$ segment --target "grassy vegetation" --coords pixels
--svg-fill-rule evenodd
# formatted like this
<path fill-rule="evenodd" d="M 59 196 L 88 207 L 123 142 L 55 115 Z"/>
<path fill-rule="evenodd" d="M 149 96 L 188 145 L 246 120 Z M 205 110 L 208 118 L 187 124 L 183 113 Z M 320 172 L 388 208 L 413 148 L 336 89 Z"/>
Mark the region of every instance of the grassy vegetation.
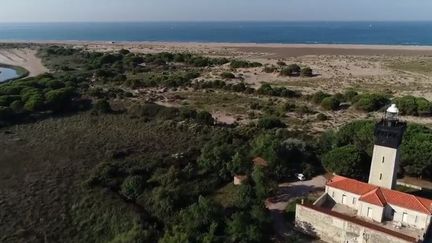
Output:
<path fill-rule="evenodd" d="M 432 61 L 428 59 L 419 59 L 421 60 L 415 59 L 417 60 L 405 61 L 401 61 L 393 62 L 387 65 L 391 68 L 402 71 L 412 72 L 421 74 L 428 75 L 432 74 Z"/>
<path fill-rule="evenodd" d="M 110 53 L 102 53 L 59 47 L 43 48 L 39 54 L 54 73 L 0 85 L 0 155 L 0 219 L 0 241 L 5 242 L 268 242 L 273 238 L 270 217 L 262 202 L 275 192 L 277 183 L 289 179 L 294 173 L 304 173 L 308 178 L 322 172 L 320 158 L 335 148 L 350 145 L 368 153 L 371 146 L 372 123 L 351 124 L 334 134 L 325 134 L 320 139 L 310 137 L 306 132 L 293 132 L 294 125 L 307 128 L 302 120 L 285 116 L 289 112 L 308 114 L 316 113 L 305 104 L 311 103 L 320 104 L 329 96 L 338 101 L 361 100 L 365 107 L 380 109 L 387 100 L 381 96 L 352 93 L 329 95 L 320 93 L 314 97 L 305 97 L 295 91 L 266 84 L 256 90 L 243 83 L 229 84 L 222 81 L 196 81 L 207 69 L 229 63 L 227 59 L 211 58 L 185 53 L 133 54 L 126 50 Z M 418 156 L 413 148 L 423 151 L 430 151 L 430 130 L 414 126 L 409 129 L 402 155 L 404 169 L 410 174 L 430 177 L 428 155 Z M 209 111 L 221 111 L 248 115 L 252 109 L 258 121 L 245 125 L 227 126 L 216 124 Z M 162 89 L 161 96 L 169 93 L 182 100 L 180 108 L 166 107 L 143 101 L 137 89 L 150 93 Z M 262 64 L 235 60 L 230 63 L 232 68 L 256 68 Z M 234 174 L 246 174 L 250 180 L 237 188 L 231 183 Z M 266 168 L 254 167 L 250 161 L 257 156 L 263 157 L 270 165 Z"/>

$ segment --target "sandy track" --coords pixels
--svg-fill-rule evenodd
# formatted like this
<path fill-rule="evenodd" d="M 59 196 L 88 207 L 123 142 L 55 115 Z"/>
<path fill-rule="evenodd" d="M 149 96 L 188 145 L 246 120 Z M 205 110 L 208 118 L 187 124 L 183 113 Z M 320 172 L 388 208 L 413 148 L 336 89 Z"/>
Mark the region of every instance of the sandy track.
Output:
<path fill-rule="evenodd" d="M 23 67 L 29 71 L 29 76 L 33 77 L 45 73 L 49 70 L 43 65 L 41 61 L 36 55 L 36 51 L 29 49 L 0 49 L 0 63 L 5 64 Z"/>

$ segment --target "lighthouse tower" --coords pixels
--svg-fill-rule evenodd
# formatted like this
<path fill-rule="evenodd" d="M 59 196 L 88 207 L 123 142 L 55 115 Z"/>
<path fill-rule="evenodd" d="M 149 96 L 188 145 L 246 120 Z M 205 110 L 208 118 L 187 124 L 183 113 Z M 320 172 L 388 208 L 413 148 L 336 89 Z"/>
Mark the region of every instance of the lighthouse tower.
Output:
<path fill-rule="evenodd" d="M 400 147 L 403 135 L 406 129 L 406 123 L 399 121 L 399 110 L 394 103 L 387 110 L 383 119 L 376 124 L 374 133 L 375 141 L 369 178 L 369 183 L 381 187 L 391 189 L 395 188 L 398 173 L 400 156 Z"/>

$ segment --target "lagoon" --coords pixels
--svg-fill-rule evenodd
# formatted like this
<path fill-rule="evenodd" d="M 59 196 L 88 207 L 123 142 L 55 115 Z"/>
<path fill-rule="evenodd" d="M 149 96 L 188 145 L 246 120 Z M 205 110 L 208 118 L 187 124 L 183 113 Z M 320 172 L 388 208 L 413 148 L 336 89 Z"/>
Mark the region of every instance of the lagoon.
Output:
<path fill-rule="evenodd" d="M 14 79 L 19 77 L 19 75 L 15 69 L 10 68 L 0 67 L 0 83 L 9 80 Z"/>

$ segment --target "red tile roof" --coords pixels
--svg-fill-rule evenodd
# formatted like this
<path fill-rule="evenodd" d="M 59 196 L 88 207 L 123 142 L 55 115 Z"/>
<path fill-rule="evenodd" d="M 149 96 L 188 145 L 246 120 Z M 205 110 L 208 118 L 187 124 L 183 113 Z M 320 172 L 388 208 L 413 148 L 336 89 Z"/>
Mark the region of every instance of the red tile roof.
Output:
<path fill-rule="evenodd" d="M 335 188 L 339 189 L 359 195 L 363 195 L 375 189 L 377 187 L 366 183 L 362 183 L 356 180 L 340 176 L 336 176 L 329 180 L 327 184 L 327 185 Z"/>
<path fill-rule="evenodd" d="M 367 202 L 371 204 L 377 205 L 383 207 L 386 205 L 386 201 L 379 187 L 361 196 L 359 200 L 362 201 Z"/>
<path fill-rule="evenodd" d="M 379 187 L 352 179 L 340 176 L 336 176 L 327 182 L 327 186 L 335 188 L 349 192 L 355 194 L 360 195 L 360 200 L 372 204 L 377 205 L 382 207 L 389 204 L 412 210 L 426 214 L 432 214 L 432 200 L 397 191 Z"/>

